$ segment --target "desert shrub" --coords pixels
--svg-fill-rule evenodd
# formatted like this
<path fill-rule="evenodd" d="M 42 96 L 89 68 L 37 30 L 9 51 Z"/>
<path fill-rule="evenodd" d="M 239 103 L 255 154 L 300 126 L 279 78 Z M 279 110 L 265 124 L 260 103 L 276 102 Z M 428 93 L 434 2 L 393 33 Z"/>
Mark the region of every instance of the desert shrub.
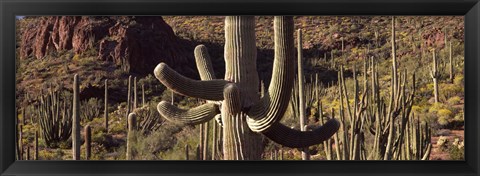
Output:
<path fill-rule="evenodd" d="M 161 126 L 165 120 L 165 119 L 160 117 L 160 115 L 156 109 L 156 103 L 151 103 L 139 108 L 138 108 L 133 111 L 137 116 L 138 128 L 141 132 L 142 134 L 146 135 L 158 130 Z"/>
<path fill-rule="evenodd" d="M 102 148 L 107 151 L 112 151 L 112 149 L 118 147 L 125 142 L 124 140 L 116 138 L 113 138 L 112 134 L 108 134 L 103 132 L 104 131 L 96 130 L 96 134 L 95 132 L 92 137 L 92 142 L 98 146 L 98 148 Z"/>
<path fill-rule="evenodd" d="M 455 121 L 462 122 L 463 124 L 464 120 L 464 114 L 465 113 L 461 112 L 457 114 L 456 114 L 454 118 Z"/>
<path fill-rule="evenodd" d="M 125 133 L 126 131 L 126 121 L 125 119 L 127 118 L 118 118 L 121 119 L 113 122 L 114 123 L 109 123 L 109 132 L 116 134 L 121 133 Z M 125 114 L 124 116 L 126 116 Z M 110 115 L 109 117 L 111 117 Z"/>
<path fill-rule="evenodd" d="M 57 149 L 53 150 L 40 150 L 39 153 L 39 160 L 63 160 L 63 158 L 65 154 L 62 149 Z"/>
<path fill-rule="evenodd" d="M 465 155 L 464 142 L 465 141 L 461 141 L 457 138 L 455 138 L 451 145 L 448 146 L 448 151 L 451 160 L 464 160 Z"/>
<path fill-rule="evenodd" d="M 141 160 L 149 160 L 160 159 L 161 152 L 164 152 L 173 148 L 177 143 L 177 139 L 174 134 L 178 133 L 181 129 L 181 127 L 174 124 L 168 124 L 159 129 L 160 130 L 155 131 L 148 135 L 144 135 L 140 133 L 135 133 L 136 141 L 132 146 L 133 153 L 134 159 Z M 176 152 L 177 155 L 180 152 Z"/>
<path fill-rule="evenodd" d="M 451 120 L 452 112 L 450 110 L 446 109 L 439 109 L 437 115 L 438 113 L 438 120 L 437 120 L 440 125 L 447 125 Z"/>
<path fill-rule="evenodd" d="M 461 100 L 462 99 L 458 96 L 454 96 L 450 98 L 447 100 L 447 103 L 450 105 L 455 105 L 460 104 Z"/>
<path fill-rule="evenodd" d="M 82 121 L 92 121 L 93 119 L 94 118 L 99 117 L 104 105 L 102 100 L 95 98 L 90 98 L 89 100 L 85 100 L 81 102 L 81 106 L 80 107 L 81 109 L 80 114 Z"/>
<path fill-rule="evenodd" d="M 441 100 L 446 100 L 450 98 L 451 97 L 459 96 L 463 96 L 464 94 L 464 90 L 463 85 L 461 86 L 454 84 L 440 84 L 439 88 L 439 92 Z"/>
<path fill-rule="evenodd" d="M 454 79 L 454 84 L 462 87 L 464 86 L 464 76 L 462 75 L 456 75 Z"/>

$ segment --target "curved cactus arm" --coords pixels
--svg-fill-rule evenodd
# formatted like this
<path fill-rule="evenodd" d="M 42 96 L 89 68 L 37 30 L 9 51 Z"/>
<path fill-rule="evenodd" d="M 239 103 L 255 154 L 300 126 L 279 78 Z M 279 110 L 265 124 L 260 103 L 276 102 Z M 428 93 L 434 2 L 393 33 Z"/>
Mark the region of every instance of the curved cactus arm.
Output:
<path fill-rule="evenodd" d="M 293 22 L 293 17 L 280 17 L 276 16 L 274 19 L 275 53 L 273 67 L 273 72 L 270 84 L 268 90 L 258 103 L 253 105 L 247 113 L 249 118 L 248 118 L 247 122 L 251 130 L 255 132 L 261 132 L 266 130 L 281 119 L 288 106 L 293 84 L 294 72 L 294 59 L 295 61 L 294 52 L 293 33 L 294 29 Z"/>
<path fill-rule="evenodd" d="M 194 50 L 194 54 L 196 62 L 197 69 L 198 69 L 201 80 L 211 80 L 216 79 L 211 61 L 210 56 L 208 52 L 207 47 L 204 45 L 197 45 Z"/>
<path fill-rule="evenodd" d="M 312 145 L 319 144 L 328 139 L 336 133 L 340 127 L 340 123 L 335 119 L 331 119 L 322 126 L 315 128 L 311 131 L 301 131 L 290 128 L 280 123 L 276 123 L 270 128 L 266 131 L 262 132 L 266 137 L 275 142 L 284 146 L 294 148 L 300 148 L 307 147 Z"/>
<path fill-rule="evenodd" d="M 188 78 L 181 75 L 169 67 L 165 63 L 161 63 L 157 65 L 154 71 L 156 78 L 163 84 L 167 87 L 171 89 L 175 92 L 182 95 L 192 97 L 204 99 L 209 100 L 223 100 L 223 88 L 228 82 L 224 80 L 218 79 L 201 81 Z"/>
<path fill-rule="evenodd" d="M 240 91 L 236 85 L 234 84 L 236 83 L 230 83 L 226 85 L 223 92 L 224 94 L 224 98 L 222 106 L 222 111 L 223 111 L 227 114 L 235 115 L 241 112 L 241 102 Z"/>
<path fill-rule="evenodd" d="M 178 122 L 195 125 L 207 122 L 213 118 L 219 113 L 219 108 L 217 104 L 211 103 L 207 103 L 191 109 L 187 110 L 179 108 L 173 105 L 166 101 L 162 101 L 157 105 L 157 109 L 161 116 L 165 117 L 167 120 L 171 121 Z"/>

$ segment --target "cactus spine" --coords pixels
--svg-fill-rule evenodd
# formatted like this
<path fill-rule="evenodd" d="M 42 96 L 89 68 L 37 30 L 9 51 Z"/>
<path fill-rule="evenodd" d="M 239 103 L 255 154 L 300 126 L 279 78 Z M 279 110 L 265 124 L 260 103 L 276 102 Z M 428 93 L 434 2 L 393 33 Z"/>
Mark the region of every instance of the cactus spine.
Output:
<path fill-rule="evenodd" d="M 86 160 L 90 160 L 91 156 L 91 129 L 90 125 L 86 125 L 84 128 L 84 133 L 85 137 L 84 135 L 85 141 L 85 154 Z"/>
<path fill-rule="evenodd" d="M 181 121 L 194 125 L 206 122 L 213 118 L 220 112 L 223 129 L 223 160 L 259 160 L 263 151 L 262 137 L 259 132 L 275 142 L 288 147 L 301 148 L 320 143 L 329 138 L 338 130 L 338 122 L 334 120 L 327 121 L 324 126 L 313 130 L 304 132 L 292 129 L 279 123 L 287 108 L 293 84 L 294 70 L 294 58 L 293 17 L 274 17 L 275 53 L 272 78 L 268 90 L 262 98 L 258 93 L 259 80 L 256 68 L 255 19 L 251 16 L 230 16 L 225 18 L 225 57 L 226 65 L 225 79 L 212 79 L 192 80 L 181 75 L 174 71 L 162 62 L 156 67 L 154 72 L 157 79 L 167 87 L 179 94 L 218 102 L 208 102 L 204 105 L 188 110 L 182 110 L 165 102 L 160 102 L 157 107 L 161 115 L 170 120 L 181 117 Z M 201 65 L 204 69 L 199 69 L 201 76 L 204 72 L 213 75 L 213 69 L 208 64 L 199 64 L 197 60 L 197 66 Z M 200 60 L 210 60 L 203 54 L 201 59 L 196 56 Z M 202 112 L 193 115 L 192 111 Z"/>
<path fill-rule="evenodd" d="M 109 123 L 108 114 L 108 81 L 106 78 L 105 83 L 105 88 L 104 92 L 105 90 L 104 97 L 104 118 L 105 131 L 107 134 L 109 130 L 108 121 Z"/>
<path fill-rule="evenodd" d="M 79 78 L 78 74 L 75 74 L 74 78 L 73 89 L 73 101 L 72 120 L 73 124 L 72 131 L 72 152 L 73 160 L 80 160 L 80 114 L 79 110 L 80 110 L 79 83 Z"/>

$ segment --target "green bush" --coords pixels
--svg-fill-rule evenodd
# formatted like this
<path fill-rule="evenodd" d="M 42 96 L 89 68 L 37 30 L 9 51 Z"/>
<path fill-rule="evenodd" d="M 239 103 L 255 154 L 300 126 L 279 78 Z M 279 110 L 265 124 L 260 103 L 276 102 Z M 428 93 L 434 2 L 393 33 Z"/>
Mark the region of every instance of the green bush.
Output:
<path fill-rule="evenodd" d="M 99 117 L 104 105 L 102 100 L 95 98 L 90 98 L 89 100 L 85 100 L 81 102 L 81 104 L 80 109 L 81 109 L 80 113 L 82 121 L 92 121 L 94 117 L 95 118 Z"/>

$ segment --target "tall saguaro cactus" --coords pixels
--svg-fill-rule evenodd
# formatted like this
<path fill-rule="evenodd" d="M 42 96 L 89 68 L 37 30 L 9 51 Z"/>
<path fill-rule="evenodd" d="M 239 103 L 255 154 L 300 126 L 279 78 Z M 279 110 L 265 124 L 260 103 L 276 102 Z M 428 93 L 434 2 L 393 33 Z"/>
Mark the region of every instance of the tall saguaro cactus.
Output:
<path fill-rule="evenodd" d="M 78 74 L 74 74 L 73 93 L 73 106 L 72 119 L 73 123 L 72 128 L 72 146 L 73 160 L 80 160 L 80 132 L 80 115 L 79 110 L 80 110 L 79 83 L 79 78 Z"/>
<path fill-rule="evenodd" d="M 305 105 L 304 86 L 304 82 L 303 65 L 302 44 L 302 33 L 301 29 L 298 29 L 297 32 L 297 54 L 298 54 L 297 58 L 298 62 L 297 65 L 298 77 L 298 81 L 299 103 L 299 107 L 300 117 L 299 116 L 301 132 L 302 131 L 306 131 L 305 126 L 306 119 L 305 118 Z M 304 148 L 302 152 L 302 160 L 309 160 L 308 148 Z"/>
<path fill-rule="evenodd" d="M 263 151 L 262 134 L 275 142 L 288 147 L 301 148 L 320 143 L 329 138 L 339 129 L 339 123 L 335 120 L 327 121 L 324 126 L 308 131 L 299 131 L 283 125 L 279 122 L 283 116 L 288 105 L 293 84 L 294 70 L 294 60 L 293 17 L 274 17 L 275 52 L 272 79 L 264 96 L 260 97 L 258 88 L 259 84 L 258 74 L 256 69 L 255 20 L 253 16 L 230 16 L 225 18 L 225 62 L 226 70 L 224 79 L 215 79 L 213 68 L 205 47 L 201 45 L 195 49 L 195 54 L 197 65 L 202 81 L 190 79 L 178 74 L 164 63 L 160 63 L 154 70 L 156 78 L 167 87 L 179 94 L 209 100 L 206 104 L 187 110 L 180 109 L 164 101 L 160 102 L 157 107 L 160 114 L 167 119 L 195 125 L 209 121 L 217 115 L 221 113 L 221 124 L 223 132 L 223 160 L 259 160 Z"/>
<path fill-rule="evenodd" d="M 439 102 L 439 98 L 438 91 L 439 93 L 438 86 L 438 79 L 440 75 L 439 74 L 438 69 L 437 71 L 438 66 L 438 62 L 436 58 L 435 51 L 436 50 L 432 50 L 433 55 L 432 64 L 432 70 L 430 71 L 430 75 L 433 80 L 434 88 L 434 95 L 435 103 L 437 103 Z"/>
<path fill-rule="evenodd" d="M 108 125 L 108 81 L 106 78 L 105 83 L 105 88 L 104 92 L 105 90 L 104 97 L 104 118 L 105 118 L 104 120 L 105 131 L 107 134 L 109 130 L 107 129 L 109 128 Z"/>

